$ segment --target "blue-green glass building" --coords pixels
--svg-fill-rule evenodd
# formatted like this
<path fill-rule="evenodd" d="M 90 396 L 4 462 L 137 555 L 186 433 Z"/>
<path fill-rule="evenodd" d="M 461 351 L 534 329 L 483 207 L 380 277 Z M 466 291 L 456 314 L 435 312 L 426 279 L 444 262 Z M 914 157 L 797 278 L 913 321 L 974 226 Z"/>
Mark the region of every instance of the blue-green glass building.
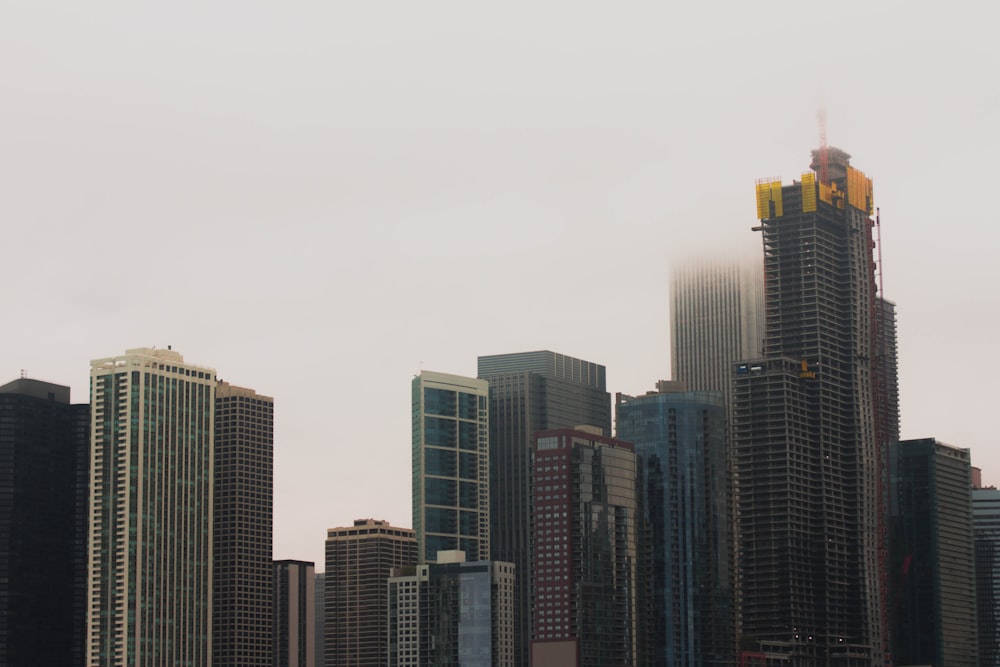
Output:
<path fill-rule="evenodd" d="M 731 496 L 728 482 L 726 440 L 726 408 L 721 392 L 688 392 L 676 383 L 660 382 L 657 391 L 639 397 L 616 395 L 617 438 L 634 444 L 638 462 L 638 492 L 642 525 L 638 531 L 645 559 L 641 571 L 650 585 L 642 587 L 646 642 L 639 648 L 645 655 L 643 664 L 681 666 L 733 665 L 735 660 L 735 616 L 733 601 Z"/>
<path fill-rule="evenodd" d="M 438 551 L 462 550 L 471 561 L 488 560 L 490 556 L 489 513 L 489 414 L 487 381 L 455 375 L 424 371 L 412 381 L 412 492 L 413 526 L 416 536 L 420 562 L 434 562 Z"/>

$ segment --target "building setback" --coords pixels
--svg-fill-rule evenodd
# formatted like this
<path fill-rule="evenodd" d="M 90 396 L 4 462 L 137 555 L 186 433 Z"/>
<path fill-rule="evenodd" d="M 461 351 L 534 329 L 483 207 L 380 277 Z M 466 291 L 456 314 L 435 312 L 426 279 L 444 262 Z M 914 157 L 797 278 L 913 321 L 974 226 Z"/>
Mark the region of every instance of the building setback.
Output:
<path fill-rule="evenodd" d="M 724 405 L 723 395 L 718 392 L 686 392 L 671 383 L 659 382 L 656 391 L 637 397 L 617 395 L 617 437 L 634 445 L 637 459 L 642 553 L 644 557 L 640 591 L 643 627 L 648 637 L 647 653 L 637 664 L 702 667 L 736 664 L 736 622 L 733 602 L 732 531 Z"/>
<path fill-rule="evenodd" d="M 325 592 L 325 658 L 327 667 L 384 667 L 388 661 L 388 623 L 387 582 L 393 568 L 417 564 L 416 540 L 412 529 L 392 527 L 386 520 L 357 519 L 352 526 L 329 529 L 326 541 Z"/>
<path fill-rule="evenodd" d="M 395 569 L 388 583 L 389 607 L 389 667 L 416 667 L 426 665 L 461 665 L 465 667 L 511 667 L 514 663 L 513 620 L 514 572 L 511 564 L 488 561 L 466 562 L 461 551 L 443 551 L 436 555 L 433 563 Z"/>
<path fill-rule="evenodd" d="M 896 466 L 892 476 L 891 556 L 892 644 L 894 665 L 978 665 L 974 547 L 973 542 L 970 451 L 946 445 L 932 438 L 902 441 L 897 445 Z"/>
<path fill-rule="evenodd" d="M 314 597 L 316 588 L 314 563 L 294 560 L 282 560 L 273 562 L 273 667 L 315 667 L 315 619 L 314 614 L 316 605 Z"/>
<path fill-rule="evenodd" d="M 895 364 L 879 358 L 879 324 L 888 318 L 879 314 L 875 256 L 876 240 L 871 180 L 849 165 L 849 155 L 835 148 L 814 150 L 813 171 L 784 188 L 779 181 L 760 181 L 757 186 L 757 210 L 763 238 L 765 282 L 765 327 L 762 357 L 739 362 L 733 368 L 732 433 L 737 500 L 742 628 L 743 640 L 774 660 L 789 660 L 795 664 L 884 665 L 888 657 L 885 561 L 885 459 L 892 437 L 876 397 L 888 389 L 879 375 Z"/>
<path fill-rule="evenodd" d="M 212 639 L 213 667 L 270 667 L 272 663 L 271 615 L 273 507 L 273 399 L 245 388 L 218 381 L 215 402 L 214 508 L 213 635 Z"/>
<path fill-rule="evenodd" d="M 997 620 L 1000 607 L 1000 490 L 993 488 L 973 488 L 972 493 L 975 575 L 977 610 L 977 631 L 980 667 L 1000 667 L 1000 625 Z"/>
<path fill-rule="evenodd" d="M 530 571 L 530 468 L 534 434 L 539 431 L 588 425 L 597 427 L 603 435 L 611 436 L 611 400 L 606 388 L 605 366 L 549 351 L 530 352 L 482 356 L 478 358 L 478 377 L 489 381 L 490 401 L 490 511 L 491 559 L 514 564 L 516 573 L 515 622 L 516 665 L 527 667 L 531 609 L 529 575 Z"/>
<path fill-rule="evenodd" d="M 139 348 L 122 355 L 91 362 L 91 460 L 89 557 L 86 660 L 90 667 L 110 667 L 126 664 L 141 667 L 169 664 L 204 665 L 211 664 L 212 600 L 212 528 L 213 442 L 216 377 L 213 369 L 187 364 L 176 351 Z"/>
<path fill-rule="evenodd" d="M 89 462 L 89 405 L 71 405 L 69 387 L 23 378 L 0 386 L 0 664 L 11 667 L 42 665 L 82 665 L 85 609 L 87 510 L 87 473 Z"/>
<path fill-rule="evenodd" d="M 636 458 L 631 444 L 586 431 L 565 429 L 537 433 L 533 452 L 531 496 L 533 512 L 531 527 L 533 548 L 531 573 L 534 597 L 530 652 L 532 665 L 551 667 L 591 667 L 630 666 L 636 664 L 638 635 L 637 622 L 638 553 L 635 530 L 638 523 L 636 493 Z"/>
<path fill-rule="evenodd" d="M 413 482 L 412 495 L 413 523 L 420 562 L 432 562 L 439 551 L 462 550 L 473 560 L 488 560 L 490 555 L 489 513 L 489 417 L 487 381 L 454 375 L 424 371 L 412 380 L 412 460 Z"/>

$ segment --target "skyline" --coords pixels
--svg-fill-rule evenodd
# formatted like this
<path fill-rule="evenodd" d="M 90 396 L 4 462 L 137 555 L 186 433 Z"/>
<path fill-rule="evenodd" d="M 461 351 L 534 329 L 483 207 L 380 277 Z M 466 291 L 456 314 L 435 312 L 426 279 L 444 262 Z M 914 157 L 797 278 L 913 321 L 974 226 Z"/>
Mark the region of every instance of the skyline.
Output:
<path fill-rule="evenodd" d="M 322 562 L 326 530 L 371 517 L 410 527 L 410 381 L 421 369 L 475 377 L 478 356 L 546 349 L 606 366 L 609 393 L 642 394 L 669 377 L 669 271 L 672 258 L 734 245 L 762 255 L 754 212 L 754 181 L 763 177 L 799 178 L 818 143 L 816 111 L 825 105 L 829 140 L 874 180 L 875 205 L 881 209 L 885 296 L 897 304 L 902 435 L 969 448 L 986 484 L 1000 483 L 1000 452 L 992 451 L 988 350 L 997 330 L 1000 221 L 989 200 L 998 132 L 1000 50 L 979 10 L 957 6 L 949 22 L 925 8 L 844 3 L 840 13 L 788 4 L 761 16 L 752 8 L 590 8 L 564 3 L 484 12 L 449 2 L 409 7 L 243 6 L 235 17 L 224 7 L 46 7 L 44 3 L 0 8 L 0 214 L 6 239 L 0 246 L 0 299 L 7 324 L 0 336 L 0 383 L 26 376 L 71 387 L 73 402 L 86 402 L 89 361 L 144 346 L 173 347 L 191 363 L 215 368 L 222 379 L 275 398 L 275 558 Z M 850 36 L 850 48 L 825 53 L 812 44 L 819 27 Z"/>

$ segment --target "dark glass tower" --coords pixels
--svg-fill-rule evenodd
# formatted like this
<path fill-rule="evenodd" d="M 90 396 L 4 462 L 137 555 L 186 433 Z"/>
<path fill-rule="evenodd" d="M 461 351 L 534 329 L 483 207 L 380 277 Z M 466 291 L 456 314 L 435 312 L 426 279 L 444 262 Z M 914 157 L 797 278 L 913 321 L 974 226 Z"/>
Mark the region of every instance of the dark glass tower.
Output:
<path fill-rule="evenodd" d="M 976 576 L 973 541 L 970 450 L 953 447 L 931 439 L 900 441 L 892 478 L 893 510 L 891 518 L 891 604 L 893 660 L 897 665 L 978 665 L 976 597 Z"/>
<path fill-rule="evenodd" d="M 733 604 L 731 506 L 728 482 L 724 398 L 720 392 L 690 392 L 671 390 L 670 383 L 659 383 L 657 392 L 636 397 L 617 395 L 617 437 L 635 445 L 639 478 L 638 487 L 643 526 L 644 584 L 640 589 L 649 643 L 649 654 L 637 664 L 692 667 L 734 665 L 736 656 L 735 615 Z"/>
<path fill-rule="evenodd" d="M 888 345 L 878 326 L 891 318 L 878 305 L 872 181 L 849 165 L 849 155 L 835 148 L 814 151 L 813 170 L 791 185 L 768 181 L 757 184 L 757 208 L 763 236 L 765 283 L 765 325 L 763 357 L 734 365 L 732 429 L 738 519 L 742 630 L 746 643 L 799 664 L 884 665 L 888 648 L 885 609 L 885 456 L 892 434 L 878 396 L 888 395 L 894 383 L 881 376 L 895 366 L 879 355 Z"/>
<path fill-rule="evenodd" d="M 490 551 L 492 560 L 514 563 L 516 580 L 515 603 L 515 655 L 518 665 L 528 665 L 528 641 L 530 637 L 530 588 L 527 574 L 530 570 L 529 523 L 531 514 L 530 499 L 530 471 L 533 436 L 537 431 L 586 425 L 597 427 L 605 437 L 611 435 L 611 400 L 606 388 L 606 374 L 604 366 L 549 351 L 530 352 L 484 356 L 478 358 L 478 377 L 489 381 L 490 405 Z"/>
<path fill-rule="evenodd" d="M 979 661 L 979 667 L 1000 667 L 1000 624 L 997 619 L 1000 614 L 1000 491 L 995 488 L 974 488 L 972 494 L 977 613 Z"/>
<path fill-rule="evenodd" d="M 215 391 L 215 447 L 214 476 L 213 667 L 270 667 L 272 663 L 271 617 L 273 497 L 273 399 L 246 388 L 236 387 L 220 380 Z"/>
<path fill-rule="evenodd" d="M 636 458 L 632 444 L 581 430 L 563 429 L 537 433 L 532 466 L 532 566 L 530 570 L 534 597 L 530 652 L 532 665 L 574 665 L 578 667 L 626 667 L 644 663 L 637 660 L 638 627 L 637 588 L 646 584 L 639 578 L 637 536 Z"/>
<path fill-rule="evenodd" d="M 83 664 L 83 629 L 85 613 L 88 442 L 89 404 L 71 405 L 69 387 L 23 378 L 0 386 L 0 664 L 15 667 L 39 665 L 67 666 Z"/>

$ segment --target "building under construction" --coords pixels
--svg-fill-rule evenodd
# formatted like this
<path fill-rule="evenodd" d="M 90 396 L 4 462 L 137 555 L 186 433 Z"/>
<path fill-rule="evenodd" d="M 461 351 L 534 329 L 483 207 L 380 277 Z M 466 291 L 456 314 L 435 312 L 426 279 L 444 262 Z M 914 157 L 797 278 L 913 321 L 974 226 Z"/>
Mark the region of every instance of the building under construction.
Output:
<path fill-rule="evenodd" d="M 748 664 L 865 666 L 886 665 L 884 481 L 885 451 L 897 428 L 894 308 L 880 298 L 872 181 L 849 165 L 849 155 L 837 148 L 813 150 L 813 168 L 790 186 L 769 179 L 757 183 L 757 208 L 763 240 L 765 281 L 765 323 L 763 358 L 738 362 L 733 369 L 733 445 L 739 543 L 739 576 L 742 644 Z"/>

